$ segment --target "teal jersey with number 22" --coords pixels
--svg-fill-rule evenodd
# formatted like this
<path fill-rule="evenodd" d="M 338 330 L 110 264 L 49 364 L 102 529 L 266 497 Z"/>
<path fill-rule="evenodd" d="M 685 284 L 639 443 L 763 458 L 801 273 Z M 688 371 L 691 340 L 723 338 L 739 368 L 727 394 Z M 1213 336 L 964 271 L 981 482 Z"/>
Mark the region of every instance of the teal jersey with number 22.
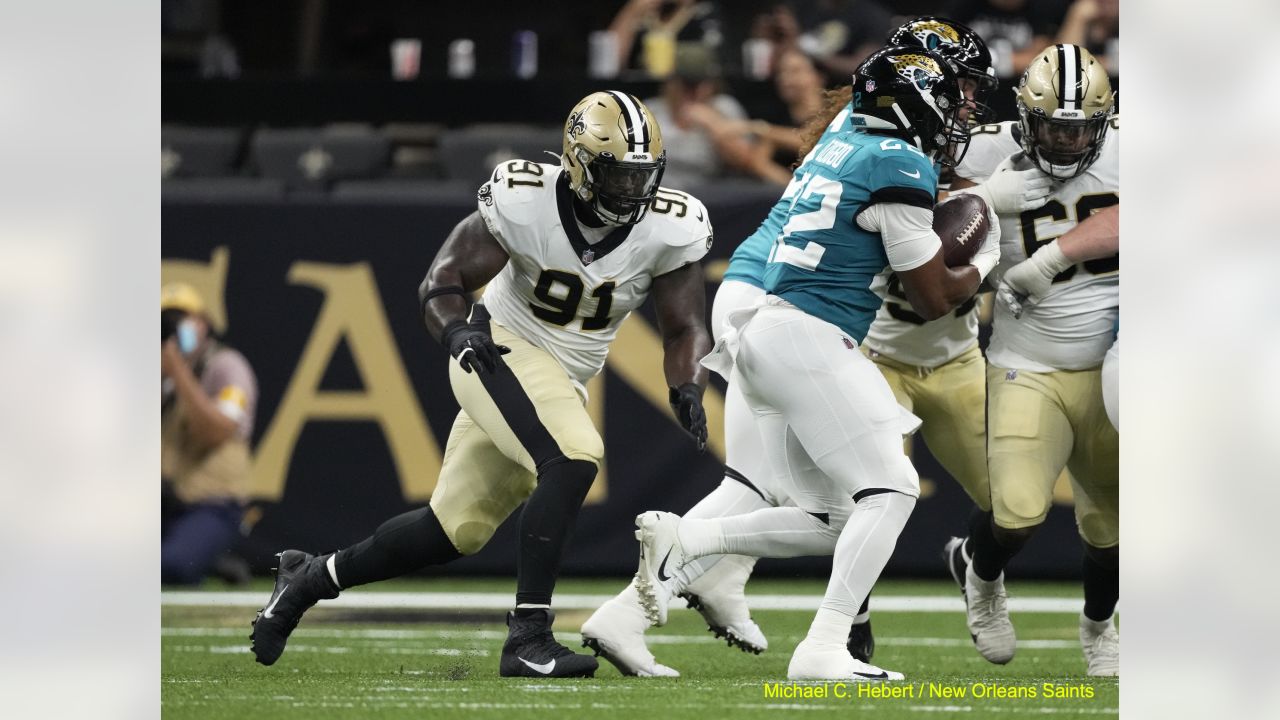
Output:
<path fill-rule="evenodd" d="M 876 203 L 900 203 L 932 208 L 939 177 L 930 159 L 909 143 L 888 136 L 873 134 L 849 127 L 843 112 L 795 171 L 793 179 L 760 228 L 743 245 L 771 242 L 762 283 L 768 293 L 780 296 L 806 312 L 834 324 L 861 344 L 883 300 L 870 289 L 873 279 L 890 265 L 880 234 L 862 229 L 855 223 L 859 213 Z"/>

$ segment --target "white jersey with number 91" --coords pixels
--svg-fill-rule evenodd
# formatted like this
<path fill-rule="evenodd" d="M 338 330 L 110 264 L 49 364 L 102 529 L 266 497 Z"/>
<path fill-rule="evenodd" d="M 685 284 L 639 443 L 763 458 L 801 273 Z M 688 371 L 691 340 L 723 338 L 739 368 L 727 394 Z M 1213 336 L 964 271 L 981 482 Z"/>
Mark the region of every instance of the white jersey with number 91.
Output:
<path fill-rule="evenodd" d="M 478 193 L 478 210 L 490 232 L 509 255 L 510 260 L 488 285 L 481 300 L 496 323 L 553 355 L 585 398 L 585 383 L 604 366 L 609 346 L 626 316 L 646 300 L 654 278 L 702 258 L 712 244 L 712 230 L 704 205 L 691 195 L 662 187 L 642 221 L 628 227 L 595 229 L 584 227 L 575 219 L 570 193 L 561 166 L 516 160 L 500 164 Z"/>

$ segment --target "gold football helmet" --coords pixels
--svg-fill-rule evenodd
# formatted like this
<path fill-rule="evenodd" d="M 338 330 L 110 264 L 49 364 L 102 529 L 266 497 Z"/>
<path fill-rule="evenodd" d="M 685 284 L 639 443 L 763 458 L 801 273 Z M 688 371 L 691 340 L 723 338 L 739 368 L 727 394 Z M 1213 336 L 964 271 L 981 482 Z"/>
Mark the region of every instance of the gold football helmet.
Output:
<path fill-rule="evenodd" d="M 1106 70 L 1089 51 L 1076 45 L 1059 44 L 1047 48 L 1035 58 L 1023 75 L 1016 91 L 1022 134 L 1021 143 L 1027 154 L 1042 171 L 1058 179 L 1068 179 L 1084 173 L 1098 156 L 1114 110 L 1114 94 Z"/>
<path fill-rule="evenodd" d="M 601 220 L 612 225 L 627 225 L 642 220 L 656 194 L 667 161 L 658 124 L 646 106 L 632 95 L 617 91 L 595 92 L 581 100 L 573 109 L 565 123 L 561 161 L 573 193 L 590 207 Z"/>

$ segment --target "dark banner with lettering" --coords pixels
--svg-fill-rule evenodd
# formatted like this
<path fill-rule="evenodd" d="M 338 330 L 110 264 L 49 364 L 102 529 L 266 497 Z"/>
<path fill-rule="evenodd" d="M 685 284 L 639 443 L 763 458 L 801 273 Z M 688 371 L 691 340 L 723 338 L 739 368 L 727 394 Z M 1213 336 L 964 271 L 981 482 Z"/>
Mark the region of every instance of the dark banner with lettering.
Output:
<path fill-rule="evenodd" d="M 270 565 L 271 553 L 290 546 L 319 552 L 342 547 L 369 535 L 384 519 L 426 503 L 435 484 L 447 433 L 458 409 L 447 380 L 447 354 L 425 333 L 418 316 L 417 287 L 433 256 L 455 223 L 475 208 L 470 193 L 388 202 L 295 198 L 280 203 L 164 202 L 162 278 L 191 282 L 207 297 L 213 323 L 254 365 L 260 385 L 254 440 L 254 522 L 243 547 L 260 570 Z M 626 575 L 635 571 L 634 515 L 646 509 L 685 511 L 721 481 L 723 450 L 721 419 L 723 383 L 716 377 L 707 398 L 713 442 L 701 455 L 671 417 L 661 370 L 661 345 L 647 308 L 624 323 L 603 374 L 591 383 L 589 409 L 606 441 L 606 466 L 587 500 L 565 561 L 565 575 Z M 913 453 L 925 491 L 890 563 L 889 574 L 941 576 L 941 546 L 950 535 L 963 533 L 972 504 L 916 438 Z M 708 308 L 734 245 L 753 231 L 776 195 L 765 193 L 702 194 L 717 232 L 706 268 Z M 1010 570 L 1019 576 L 1064 577 L 1078 575 L 1080 548 L 1066 497 Z M 449 572 L 514 573 L 514 522 L 508 521 L 484 550 L 449 567 Z M 761 573 L 821 575 L 830 567 L 829 557 L 760 562 Z"/>

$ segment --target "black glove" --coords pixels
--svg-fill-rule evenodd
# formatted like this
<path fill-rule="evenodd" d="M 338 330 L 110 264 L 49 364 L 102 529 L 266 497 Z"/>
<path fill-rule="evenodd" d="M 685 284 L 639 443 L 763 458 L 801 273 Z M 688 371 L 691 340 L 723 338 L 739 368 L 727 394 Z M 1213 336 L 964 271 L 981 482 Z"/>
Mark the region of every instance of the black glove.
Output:
<path fill-rule="evenodd" d="M 699 452 L 705 450 L 707 438 L 707 426 L 706 417 L 702 403 L 703 388 L 693 383 L 686 383 L 677 388 L 669 388 L 669 402 L 673 411 L 681 426 L 695 438 Z"/>
<path fill-rule="evenodd" d="M 466 372 L 470 373 L 474 370 L 492 373 L 505 365 L 501 356 L 511 352 L 510 348 L 500 345 L 496 345 L 485 327 L 471 324 L 463 320 L 455 320 L 446 325 L 441 334 L 441 342 Z"/>

